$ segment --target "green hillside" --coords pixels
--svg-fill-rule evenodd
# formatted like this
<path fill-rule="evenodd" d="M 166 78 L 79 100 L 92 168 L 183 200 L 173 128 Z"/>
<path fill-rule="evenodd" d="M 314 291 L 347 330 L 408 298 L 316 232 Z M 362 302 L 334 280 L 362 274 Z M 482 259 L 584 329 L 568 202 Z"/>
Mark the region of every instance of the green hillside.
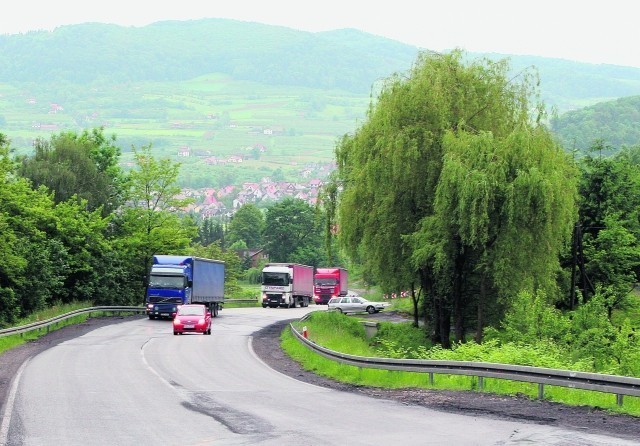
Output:
<path fill-rule="evenodd" d="M 624 146 L 640 145 L 640 95 L 604 102 L 578 110 L 568 112 L 552 120 L 551 127 L 567 149 L 575 149 L 584 151 L 593 146 L 596 141 L 600 140 L 613 149 L 618 149 Z"/>
<path fill-rule="evenodd" d="M 184 187 L 218 186 L 239 181 L 257 181 L 279 169 L 293 180 L 299 178 L 306 164 L 332 164 L 334 147 L 338 136 L 353 131 L 356 122 L 363 118 L 369 97 L 341 91 L 333 91 L 296 87 L 287 88 L 234 80 L 219 74 L 204 76 L 182 82 L 148 82 L 113 85 L 68 85 L 65 90 L 34 86 L 28 89 L 2 85 L 0 101 L 1 131 L 11 138 L 12 146 L 17 153 L 30 153 L 33 139 L 40 137 L 46 139 L 53 133 L 104 126 L 107 134 L 115 134 L 122 149 L 124 162 L 130 157 L 131 147 L 151 144 L 155 152 L 162 156 L 177 157 L 181 153 L 190 155 L 179 159 L 190 173 Z M 244 158 L 242 164 L 225 162 L 236 157 Z M 204 163 L 215 156 L 215 164 Z"/>
<path fill-rule="evenodd" d="M 253 81 L 269 85 L 298 86 L 325 89 L 337 89 L 367 94 L 373 80 L 410 67 L 418 49 L 405 44 L 353 30 L 342 30 L 319 33 L 304 32 L 282 27 L 223 19 L 204 19 L 187 21 L 165 21 L 138 28 L 94 23 L 59 27 L 52 32 L 33 32 L 23 35 L 0 35 L 0 82 L 69 83 L 89 84 L 95 82 L 121 83 L 126 82 L 180 82 L 211 73 L 223 73 L 237 80 Z"/>
<path fill-rule="evenodd" d="M 0 36 L 0 131 L 8 136 L 16 153 L 31 153 L 33 140 L 66 130 L 77 131 L 103 126 L 106 134 L 115 134 L 127 161 L 131 147 L 151 144 L 156 153 L 178 159 L 183 163 L 182 185 L 186 187 L 212 187 L 273 176 L 292 180 L 321 174 L 332 162 L 335 143 L 343 134 L 353 132 L 363 119 L 378 84 L 386 77 L 408 70 L 417 58 L 419 48 L 351 29 L 312 33 L 275 26 L 223 19 L 160 22 L 140 28 L 94 23 L 59 27 L 55 31 Z M 627 96 L 640 95 L 640 69 L 590 64 L 536 57 L 469 53 L 469 57 L 509 58 L 514 76 L 533 66 L 540 73 L 542 100 L 560 113 Z"/>

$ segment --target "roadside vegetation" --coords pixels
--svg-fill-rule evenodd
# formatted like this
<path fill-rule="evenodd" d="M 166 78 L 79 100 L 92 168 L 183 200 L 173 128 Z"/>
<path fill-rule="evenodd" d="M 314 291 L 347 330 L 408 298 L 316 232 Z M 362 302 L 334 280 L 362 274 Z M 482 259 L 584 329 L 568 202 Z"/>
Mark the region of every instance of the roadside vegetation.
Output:
<path fill-rule="evenodd" d="M 367 338 L 362 320 L 355 316 L 349 316 L 334 312 L 313 312 L 303 321 L 294 322 L 294 326 L 300 333 L 305 326 L 310 340 L 319 345 L 338 352 L 366 357 L 425 359 L 484 362 L 511 364 L 606 373 L 583 361 L 571 359 L 571 355 L 550 343 L 525 343 L 488 341 L 481 344 L 470 342 L 457 345 L 450 349 L 443 349 L 438 345 L 428 347 L 423 330 L 415 327 L 409 322 L 404 323 L 380 322 L 377 334 L 371 338 Z M 479 391 L 477 377 L 436 374 L 432 385 L 427 374 L 369 369 L 340 364 L 314 353 L 297 340 L 287 327 L 281 334 L 281 347 L 305 369 L 337 381 L 357 385 L 392 389 L 405 388 L 419 388 L 464 391 Z M 605 409 L 614 412 L 640 416 L 640 398 L 625 396 L 622 406 L 618 406 L 615 395 L 600 392 L 545 386 L 545 399 L 566 404 L 587 406 Z M 485 378 L 481 392 L 509 395 L 523 395 L 536 400 L 538 393 L 537 384 L 489 378 Z"/>
<path fill-rule="evenodd" d="M 0 354 L 5 351 L 41 337 L 53 330 L 61 328 L 65 326 L 72 325 L 84 322 L 90 316 L 87 314 L 81 314 L 59 322 L 52 327 L 36 330 L 29 331 L 24 333 L 13 335 L 0 337 Z M 94 306 L 89 302 L 74 302 L 67 304 L 56 304 L 52 306 L 33 313 L 26 317 L 16 321 L 15 326 L 21 326 L 53 318 L 60 315 L 73 311 Z"/>

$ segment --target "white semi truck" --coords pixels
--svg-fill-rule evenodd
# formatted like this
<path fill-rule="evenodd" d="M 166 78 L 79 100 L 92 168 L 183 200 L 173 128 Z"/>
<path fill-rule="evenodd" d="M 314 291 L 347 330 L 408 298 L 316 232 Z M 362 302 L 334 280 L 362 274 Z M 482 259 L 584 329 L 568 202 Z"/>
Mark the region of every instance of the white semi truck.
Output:
<path fill-rule="evenodd" d="M 312 300 L 314 289 L 314 269 L 312 266 L 288 263 L 269 263 L 263 267 L 261 278 L 262 308 L 271 307 L 271 308 L 280 307 L 291 308 L 300 307 L 307 307 Z"/>

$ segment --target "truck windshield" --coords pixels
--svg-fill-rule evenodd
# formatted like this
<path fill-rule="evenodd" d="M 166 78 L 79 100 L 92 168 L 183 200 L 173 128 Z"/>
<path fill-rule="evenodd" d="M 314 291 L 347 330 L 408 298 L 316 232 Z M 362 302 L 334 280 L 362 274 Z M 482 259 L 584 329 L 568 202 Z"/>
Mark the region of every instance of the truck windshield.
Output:
<path fill-rule="evenodd" d="M 149 280 L 149 288 L 168 288 L 179 289 L 184 288 L 185 284 L 184 276 L 177 276 L 155 275 L 150 275 Z"/>
<path fill-rule="evenodd" d="M 334 278 L 316 278 L 315 281 L 315 285 L 320 286 L 333 286 L 337 285 L 337 280 Z"/>
<path fill-rule="evenodd" d="M 262 284 L 265 285 L 281 286 L 285 286 L 289 285 L 289 281 L 288 274 L 284 273 L 264 272 L 262 276 Z"/>

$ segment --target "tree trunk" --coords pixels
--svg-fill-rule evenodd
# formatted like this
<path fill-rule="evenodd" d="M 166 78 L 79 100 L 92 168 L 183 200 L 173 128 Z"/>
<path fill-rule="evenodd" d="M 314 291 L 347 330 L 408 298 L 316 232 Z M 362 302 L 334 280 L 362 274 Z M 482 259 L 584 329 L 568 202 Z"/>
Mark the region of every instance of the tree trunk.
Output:
<path fill-rule="evenodd" d="M 485 277 L 483 274 L 480 281 L 480 291 L 478 299 L 477 308 L 477 325 L 475 339 L 476 343 L 480 344 L 483 340 L 484 318 L 484 305 L 486 301 Z"/>
<path fill-rule="evenodd" d="M 440 343 L 442 347 L 446 349 L 451 349 L 450 331 L 451 333 L 451 309 L 447 308 L 444 302 L 440 299 Z"/>
<path fill-rule="evenodd" d="M 418 308 L 419 300 L 419 294 L 417 297 L 416 295 L 413 283 L 411 289 L 411 294 L 413 306 L 413 311 L 414 315 L 413 319 L 413 326 L 417 328 L 419 327 L 419 306 Z"/>
<path fill-rule="evenodd" d="M 455 342 L 458 343 L 464 342 L 464 337 L 465 333 L 464 326 L 464 311 L 462 299 L 462 282 L 464 275 L 463 271 L 465 264 L 464 250 L 461 250 L 456 257 L 453 285 L 452 290 L 452 294 L 455 330 Z"/>
<path fill-rule="evenodd" d="M 442 344 L 442 328 L 441 323 L 442 317 L 442 301 L 436 296 L 432 294 L 432 311 L 433 317 L 431 331 L 431 340 L 433 344 Z"/>
<path fill-rule="evenodd" d="M 433 278 L 427 269 L 421 269 L 418 271 L 424 296 L 423 298 L 424 318 L 424 326 L 425 332 L 430 339 L 432 344 L 441 344 L 440 327 L 440 299 L 436 296 L 434 288 Z M 429 319 L 429 315 L 431 315 L 431 319 Z"/>
<path fill-rule="evenodd" d="M 574 310 L 576 302 L 576 294 L 575 290 L 576 286 L 576 273 L 578 261 L 577 245 L 578 243 L 578 227 L 579 223 L 575 223 L 572 240 L 572 254 L 571 277 L 570 298 L 569 309 Z"/>

